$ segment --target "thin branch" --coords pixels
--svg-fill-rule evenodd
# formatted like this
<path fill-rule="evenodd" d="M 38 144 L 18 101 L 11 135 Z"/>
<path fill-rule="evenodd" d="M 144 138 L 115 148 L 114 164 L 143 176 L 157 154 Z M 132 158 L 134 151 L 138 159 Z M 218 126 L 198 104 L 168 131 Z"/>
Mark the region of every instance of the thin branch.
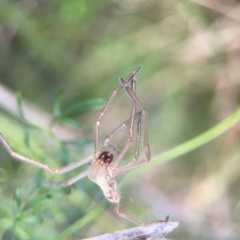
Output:
<path fill-rule="evenodd" d="M 115 232 L 94 237 L 85 239 L 83 240 L 130 240 L 128 239 L 135 240 L 156 240 L 164 237 L 175 229 L 182 222 L 180 221 L 176 222 L 160 222 L 150 225 L 143 227 L 137 227 L 125 230 Z"/>

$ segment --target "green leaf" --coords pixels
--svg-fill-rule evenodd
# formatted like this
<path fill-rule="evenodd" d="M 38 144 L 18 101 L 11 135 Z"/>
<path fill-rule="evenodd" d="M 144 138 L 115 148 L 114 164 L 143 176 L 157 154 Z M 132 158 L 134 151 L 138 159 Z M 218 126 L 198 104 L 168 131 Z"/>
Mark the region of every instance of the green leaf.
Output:
<path fill-rule="evenodd" d="M 31 200 L 23 207 L 22 212 L 25 212 L 30 209 L 36 206 L 37 205 L 42 203 L 49 199 L 56 198 L 60 196 L 66 195 L 67 194 L 62 191 L 58 191 L 60 190 L 56 191 L 53 191 L 49 192 L 39 195 Z"/>
<path fill-rule="evenodd" d="M 34 177 L 34 181 L 36 185 L 37 186 L 41 186 L 44 178 L 44 170 L 43 169 L 39 169 L 35 174 Z"/>
<path fill-rule="evenodd" d="M 21 203 L 21 188 L 19 187 L 17 188 L 16 189 L 14 193 L 14 199 L 19 207 Z"/>
<path fill-rule="evenodd" d="M 48 198 L 47 194 L 44 194 L 40 195 L 31 200 L 23 207 L 22 212 L 26 211 L 34 207 L 38 204 L 42 203 L 43 202 L 47 199 L 48 199 Z"/>
<path fill-rule="evenodd" d="M 23 217 L 22 217 L 20 221 L 24 223 L 33 224 L 42 223 L 43 221 L 41 217 L 37 216 L 25 216 Z"/>
<path fill-rule="evenodd" d="M 58 140 L 57 143 L 57 152 L 60 159 L 62 160 L 63 164 L 68 164 L 70 163 L 70 159 L 68 150 L 66 146 L 66 143 L 64 141 Z"/>
<path fill-rule="evenodd" d="M 24 112 L 22 106 L 22 95 L 20 91 L 18 91 L 15 96 L 16 96 L 18 111 L 20 119 L 20 121 L 24 124 L 25 128 L 30 129 L 34 129 L 39 130 L 41 129 L 37 126 L 33 124 L 27 120 L 26 119 L 24 115 Z"/>
<path fill-rule="evenodd" d="M 94 109 L 98 109 L 103 106 L 104 100 L 100 98 L 95 98 L 97 99 L 90 99 L 80 102 L 73 104 L 67 107 L 63 110 L 63 116 L 75 115 L 86 111 Z"/>
<path fill-rule="evenodd" d="M 82 127 L 82 123 L 76 120 L 69 118 L 65 118 L 61 119 L 61 121 L 72 126 L 76 128 L 81 128 Z"/>
<path fill-rule="evenodd" d="M 22 100 L 22 95 L 20 91 L 16 92 L 16 93 L 15 97 L 16 96 L 18 111 L 21 121 L 23 118 L 25 121 L 24 113 L 22 107 L 22 102 L 21 98 Z"/>
<path fill-rule="evenodd" d="M 55 119 L 60 117 L 62 115 L 61 106 L 62 101 L 64 96 L 64 91 L 62 90 L 60 90 L 57 95 L 56 99 L 55 99 L 53 111 L 54 117 Z"/>
<path fill-rule="evenodd" d="M 14 203 L 13 208 L 14 219 L 18 219 L 17 218 L 19 214 L 19 211 L 21 203 L 21 188 L 16 188 L 15 192 L 14 193 L 14 197 L 13 195 L 14 199 Z"/>
<path fill-rule="evenodd" d="M 24 137 L 24 141 L 25 147 L 26 145 L 29 150 L 30 148 L 30 137 L 29 132 L 25 132 Z"/>

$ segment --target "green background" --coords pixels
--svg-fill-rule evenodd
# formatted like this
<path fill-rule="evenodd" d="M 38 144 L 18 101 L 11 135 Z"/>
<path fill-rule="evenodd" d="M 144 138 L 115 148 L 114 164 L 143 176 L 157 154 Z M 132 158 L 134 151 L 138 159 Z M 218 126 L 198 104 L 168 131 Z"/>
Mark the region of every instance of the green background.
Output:
<path fill-rule="evenodd" d="M 240 73 L 240 32 L 239 1 L 161 0 L 146 1 L 68 0 L 57 1 L 35 0 L 1 0 L 0 6 L 0 130 L 17 152 L 57 168 L 94 153 L 93 138 L 94 121 L 111 92 L 119 83 L 118 77 L 126 77 L 138 66 L 144 66 L 137 76 L 137 95 L 148 113 L 149 140 L 152 158 L 149 164 L 125 174 L 118 179 L 122 199 L 120 208 L 143 222 L 165 219 L 170 214 L 170 221 L 182 220 L 182 224 L 169 235 L 169 239 L 228 239 L 239 239 L 240 187 L 239 112 L 233 113 L 239 107 Z M 98 186 L 86 178 L 67 188 L 50 188 L 43 183 L 48 179 L 55 181 L 65 180 L 85 169 L 84 167 L 63 176 L 53 176 L 34 167 L 14 160 L 0 146 L 0 235 L 2 239 L 81 239 L 135 226 L 117 217 L 111 204 L 107 202 Z M 101 123 L 100 143 L 123 120 L 128 118 L 131 105 L 125 92 L 121 91 Z M 115 142 L 120 149 L 129 135 L 126 129 Z M 133 156 L 131 150 L 123 160 L 130 161 Z M 55 117 L 55 124 L 52 130 L 50 119 Z"/>

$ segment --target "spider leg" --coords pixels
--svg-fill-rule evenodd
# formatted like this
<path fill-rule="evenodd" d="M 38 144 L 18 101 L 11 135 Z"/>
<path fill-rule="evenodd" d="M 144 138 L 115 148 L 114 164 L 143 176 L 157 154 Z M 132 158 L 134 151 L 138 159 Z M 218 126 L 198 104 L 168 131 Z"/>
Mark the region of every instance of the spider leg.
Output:
<path fill-rule="evenodd" d="M 132 110 L 130 122 L 130 126 L 129 131 L 130 139 L 133 139 L 133 132 L 134 128 L 133 130 L 134 124 L 134 118 L 136 110 L 136 104 L 133 103 L 132 106 Z M 136 80 L 135 75 L 132 79 L 131 84 L 131 89 L 134 94 L 136 94 Z"/>
<path fill-rule="evenodd" d="M 137 138 L 135 150 L 135 159 L 131 162 L 137 161 L 139 156 L 139 148 L 140 144 L 141 130 L 141 124 L 143 117 L 142 119 L 142 114 L 141 114 L 138 120 L 137 127 Z M 131 164 L 131 163 L 132 162 L 128 163 Z"/>
<path fill-rule="evenodd" d="M 134 224 L 142 226 L 143 226 L 147 225 L 137 220 L 129 215 L 124 213 L 121 210 L 120 212 L 120 207 L 119 203 L 115 203 L 114 212 L 115 210 L 115 212 L 118 216 L 123 218 L 134 223 Z M 111 178 L 109 181 L 115 192 L 116 191 L 117 193 L 117 183 L 114 178 Z"/>
<path fill-rule="evenodd" d="M 120 125 L 111 133 L 105 138 L 104 145 L 107 145 L 109 141 L 109 139 L 110 139 L 114 136 L 130 123 L 131 119 L 132 118 L 128 119 L 128 120 L 124 122 Z M 134 119 L 135 120 L 140 117 L 141 113 L 142 112 L 137 112 L 139 113 L 135 114 Z"/>
<path fill-rule="evenodd" d="M 17 153 L 14 151 L 13 150 L 10 145 L 2 134 L 0 132 L 0 141 L 6 149 L 10 156 L 18 160 L 28 163 L 44 170 L 53 174 L 58 175 L 63 174 L 79 167 L 90 162 L 92 158 L 93 157 L 89 157 L 85 159 L 82 159 L 71 164 L 62 168 L 58 169 L 54 169 L 47 165 L 39 162 L 33 159 L 29 158 Z"/>
<path fill-rule="evenodd" d="M 113 166 L 117 166 L 125 154 L 129 149 L 132 144 L 133 140 L 134 122 L 137 114 L 138 118 L 142 112 L 135 114 L 136 110 L 136 105 L 133 101 L 131 115 L 130 119 L 126 122 L 130 123 L 129 130 L 129 137 L 127 141 L 127 142 L 124 147 L 121 151 L 116 157 L 114 161 Z M 132 92 L 136 93 L 136 79 L 134 75 L 131 81 L 131 88 Z M 123 123 L 121 127 L 120 125 L 120 129 L 123 128 L 125 123 Z M 117 128 L 114 133 L 119 131 L 121 131 Z M 123 83 L 122 86 L 124 87 Z"/>
<path fill-rule="evenodd" d="M 142 226 L 146 226 L 147 224 L 144 223 L 139 221 L 125 213 L 124 214 L 121 210 L 120 212 L 120 207 L 118 203 L 114 209 L 116 213 L 118 216 L 123 218 L 129 221 L 134 223 L 134 224 Z"/>
<path fill-rule="evenodd" d="M 132 164 L 132 163 L 137 161 L 139 156 L 139 148 L 140 144 L 141 130 L 142 114 L 142 112 L 139 112 L 137 127 L 137 139 L 135 149 L 135 157 L 132 161 L 127 164 L 127 166 Z"/>
<path fill-rule="evenodd" d="M 169 220 L 169 216 L 166 217 L 165 220 L 161 220 L 159 221 L 153 222 L 146 224 L 140 221 L 139 221 L 132 217 L 127 214 L 124 213 L 120 211 L 120 209 L 119 205 L 116 205 L 115 210 L 114 208 L 115 212 L 119 215 L 118 216 L 123 218 L 136 224 L 137 225 L 144 227 L 153 225 L 158 224 L 161 222 L 163 223 L 167 223 Z"/>
<path fill-rule="evenodd" d="M 141 110 L 139 115 L 137 127 L 137 140 L 135 150 L 135 158 L 129 163 L 126 165 L 130 165 L 137 161 L 139 153 L 139 149 L 141 132 L 141 127 L 142 119 L 144 122 L 144 140 L 146 159 L 145 157 L 145 162 L 150 160 L 150 152 L 148 144 L 148 139 L 147 120 L 147 116 L 146 111 L 142 105 L 137 98 L 136 94 L 135 79 L 134 77 L 132 81 L 134 83 L 132 84 L 131 85 L 132 89 L 129 88 L 122 78 L 120 78 L 120 81 L 133 103 L 133 108 L 131 109 L 135 109 L 137 106 Z M 115 168 L 119 163 L 132 144 L 133 138 L 133 126 L 134 125 L 130 125 L 130 132 L 129 137 L 125 146 L 118 156 L 115 159 L 114 164 Z M 133 124 L 134 119 L 132 115 L 131 119 L 131 123 Z"/>
<path fill-rule="evenodd" d="M 50 180 L 45 181 L 46 184 L 52 187 L 64 187 L 69 186 L 73 184 L 79 180 L 87 176 L 88 175 L 88 171 L 89 170 L 85 171 L 70 179 L 66 181 L 57 182 L 49 181 Z"/>
<path fill-rule="evenodd" d="M 104 142 L 104 146 L 102 147 L 101 152 L 106 151 L 104 150 L 110 147 L 113 149 L 113 152 L 114 150 L 117 154 L 119 151 L 119 149 L 113 144 L 108 141 L 105 140 Z"/>
<path fill-rule="evenodd" d="M 118 154 L 120 152 L 119 150 L 114 144 L 110 143 L 110 141 L 109 140 L 115 135 L 119 132 L 130 123 L 131 119 L 132 118 L 128 119 L 128 120 L 124 122 L 120 125 L 111 133 L 105 138 L 103 148 L 101 150 L 102 153 L 106 148 L 110 147 Z M 141 117 L 142 112 L 138 112 L 134 117 L 134 121 L 136 121 L 138 118 L 140 121 L 139 117 Z M 138 138 L 137 145 L 138 143 L 138 147 L 135 148 L 138 149 L 134 152 L 136 153 L 135 156 L 139 156 L 138 155 L 137 150 L 138 152 L 139 146 L 140 138 Z M 137 157 L 135 158 L 137 161 Z M 139 126 L 138 129 L 139 131 Z"/>
<path fill-rule="evenodd" d="M 148 126 L 147 113 L 145 109 L 139 101 L 137 97 L 136 96 L 126 84 L 122 78 L 120 78 L 120 81 L 126 91 L 134 103 L 135 101 L 136 106 L 137 106 L 141 109 L 142 113 L 143 120 L 144 124 L 144 140 L 146 159 L 148 162 L 150 159 L 150 150 L 148 142 Z"/>
<path fill-rule="evenodd" d="M 94 128 L 94 137 L 95 155 L 99 150 L 99 127 L 102 116 L 103 117 L 107 110 L 109 106 L 115 97 L 118 91 L 122 89 L 123 87 L 123 85 L 121 83 L 119 86 L 115 88 L 109 97 L 103 109 L 98 116 L 95 121 Z M 141 69 L 142 68 L 141 66 L 136 69 L 125 79 L 125 83 L 127 84 Z"/>
<path fill-rule="evenodd" d="M 142 112 L 139 112 L 137 127 L 137 137 L 135 149 L 135 157 L 132 161 L 127 164 L 127 165 L 131 165 L 132 163 L 137 161 L 139 156 L 139 148 L 140 144 L 141 132 L 142 114 Z"/>
<path fill-rule="evenodd" d="M 137 143 L 136 147 L 135 158 L 133 161 L 126 165 L 121 167 L 119 167 L 118 171 L 121 173 L 142 165 L 149 161 L 150 161 L 150 150 L 148 142 L 148 138 L 147 119 L 147 115 L 146 111 L 142 105 L 139 101 L 136 96 L 132 91 L 127 85 L 121 77 L 120 80 L 120 81 L 129 96 L 136 105 L 138 107 L 141 109 L 141 113 L 142 113 L 141 117 L 139 117 L 138 126 L 138 136 Z M 138 157 L 138 152 L 140 140 L 141 128 L 141 123 L 143 119 L 144 133 L 144 145 L 145 153 L 146 157 L 140 161 L 135 161 L 137 155 Z M 122 155 L 115 161 L 120 161 L 120 160 L 126 152 L 122 152 Z M 128 141 L 130 140 L 132 139 L 128 139 Z M 126 146 L 128 144 L 127 142 Z"/>
<path fill-rule="evenodd" d="M 131 165 L 138 160 L 139 150 L 141 131 L 141 124 L 143 117 L 144 113 L 144 108 L 138 104 L 134 101 L 133 100 L 131 116 L 129 120 L 125 122 L 116 129 L 115 131 L 110 134 L 108 139 L 117 133 L 124 127 L 129 124 L 130 124 L 129 129 L 129 138 L 124 148 L 123 149 L 116 158 L 114 162 L 114 166 L 116 167 L 126 152 L 127 152 L 131 145 L 133 140 L 134 122 L 137 118 L 138 119 L 137 128 L 137 139 L 135 151 L 135 159 L 128 164 L 126 165 Z M 132 217 L 127 214 L 120 211 L 120 207 L 117 203 L 114 210 L 118 216 L 123 218 L 136 224 L 136 225 L 145 226 L 146 224 L 139 221 Z M 125 89 L 126 91 L 126 87 L 128 88 L 136 99 L 136 82 L 135 75 L 132 79 L 131 84 L 131 89 L 128 87 L 126 83 L 121 81 L 121 83 Z M 137 106 L 142 110 L 136 114 L 136 106 Z"/>

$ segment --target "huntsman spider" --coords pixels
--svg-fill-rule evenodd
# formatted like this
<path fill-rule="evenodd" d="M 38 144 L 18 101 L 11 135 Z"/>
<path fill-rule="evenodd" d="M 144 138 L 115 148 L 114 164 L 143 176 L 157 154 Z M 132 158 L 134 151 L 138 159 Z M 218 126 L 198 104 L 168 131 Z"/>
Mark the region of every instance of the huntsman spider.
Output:
<path fill-rule="evenodd" d="M 52 174 L 59 175 L 69 172 L 86 164 L 90 163 L 89 169 L 66 181 L 62 182 L 54 182 L 48 181 L 49 185 L 54 187 L 63 186 L 68 186 L 87 176 L 92 181 L 100 187 L 108 201 L 115 204 L 115 211 L 119 216 L 128 220 L 138 225 L 144 226 L 147 225 L 120 211 L 119 202 L 120 204 L 120 195 L 117 190 L 117 184 L 115 177 L 130 170 L 138 167 L 150 161 L 150 152 L 148 140 L 148 131 L 147 114 L 145 109 L 136 96 L 136 74 L 142 69 L 139 67 L 133 71 L 126 79 L 120 78 L 120 84 L 112 92 L 102 110 L 96 119 L 94 125 L 94 155 L 77 161 L 69 165 L 59 169 L 54 169 L 47 165 L 19 154 L 14 151 L 8 142 L 0 132 L 0 140 L 10 155 L 16 159 L 28 163 L 44 170 Z M 105 138 L 103 145 L 99 148 L 99 127 L 102 118 L 105 114 L 116 95 L 123 88 L 130 99 L 132 104 L 130 118 L 119 126 Z M 114 156 L 108 149 L 116 147 L 110 142 L 111 138 L 121 131 L 125 127 L 129 127 L 129 136 L 124 147 Z M 130 162 L 124 165 L 119 165 L 121 161 L 132 145 L 135 136 L 136 138 L 134 157 Z M 141 129 L 143 128 L 144 159 L 139 159 L 139 150 L 141 134 Z M 167 221 L 168 217 L 164 220 Z"/>

